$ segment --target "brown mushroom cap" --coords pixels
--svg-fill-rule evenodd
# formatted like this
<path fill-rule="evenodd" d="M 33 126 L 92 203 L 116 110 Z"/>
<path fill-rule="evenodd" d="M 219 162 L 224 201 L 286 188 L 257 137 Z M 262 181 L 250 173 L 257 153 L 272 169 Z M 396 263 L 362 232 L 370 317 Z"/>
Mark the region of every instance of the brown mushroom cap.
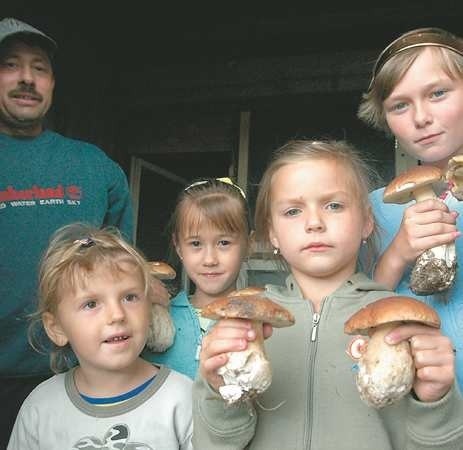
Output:
<path fill-rule="evenodd" d="M 164 262 L 158 261 L 152 261 L 148 263 L 152 275 L 161 280 L 172 279 L 176 278 L 176 273 L 174 269 L 168 264 Z"/>
<path fill-rule="evenodd" d="M 384 189 L 383 200 L 386 203 L 394 203 L 401 204 L 406 203 L 414 199 L 413 192 L 421 187 L 428 185 L 437 185 L 439 192 L 442 188 L 443 174 L 439 168 L 434 166 L 427 165 L 425 166 L 416 166 L 402 173 L 388 184 L 389 185 Z"/>
<path fill-rule="evenodd" d="M 248 286 L 248 287 L 238 290 L 234 290 L 226 296 L 231 297 L 240 296 L 255 295 L 262 294 L 265 290 L 265 288 L 257 286 Z"/>
<path fill-rule="evenodd" d="M 201 316 L 216 320 L 227 318 L 239 318 L 260 321 L 268 323 L 275 327 L 285 327 L 295 324 L 295 319 L 291 312 L 274 302 L 260 295 L 248 295 L 244 296 L 229 296 L 220 298 L 210 303 L 201 310 Z"/>
<path fill-rule="evenodd" d="M 394 296 L 381 299 L 371 303 L 358 311 L 349 318 L 345 323 L 344 332 L 348 334 L 360 334 L 367 335 L 369 329 L 388 323 L 397 321 L 404 322 L 418 322 L 436 328 L 440 328 L 440 320 L 438 315 L 435 310 L 424 303 L 411 297 L 399 296 Z"/>

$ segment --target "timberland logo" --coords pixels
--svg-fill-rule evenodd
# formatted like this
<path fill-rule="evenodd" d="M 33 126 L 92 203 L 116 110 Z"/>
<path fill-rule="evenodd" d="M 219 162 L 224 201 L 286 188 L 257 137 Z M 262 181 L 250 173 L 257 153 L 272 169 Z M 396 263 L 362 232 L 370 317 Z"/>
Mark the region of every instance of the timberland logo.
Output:
<path fill-rule="evenodd" d="M 35 185 L 27 189 L 16 189 L 12 186 L 7 186 L 5 190 L 0 190 L 0 209 L 4 209 L 8 204 L 13 207 L 24 206 L 49 205 L 59 205 L 63 204 L 74 205 L 79 205 L 82 194 L 81 187 L 74 185 L 64 186 L 60 184 L 54 187 L 43 187 Z"/>

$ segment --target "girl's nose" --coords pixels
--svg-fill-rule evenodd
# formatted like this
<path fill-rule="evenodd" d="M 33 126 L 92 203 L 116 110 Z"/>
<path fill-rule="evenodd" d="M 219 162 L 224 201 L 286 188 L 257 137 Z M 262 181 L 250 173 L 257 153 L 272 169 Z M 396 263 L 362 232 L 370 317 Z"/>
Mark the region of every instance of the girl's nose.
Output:
<path fill-rule="evenodd" d="M 320 231 L 324 229 L 324 225 L 323 220 L 320 214 L 315 212 L 312 212 L 307 216 L 305 226 L 305 231 L 308 232 L 316 231 Z"/>
<path fill-rule="evenodd" d="M 432 116 L 430 112 L 428 107 L 423 103 L 419 103 L 415 105 L 414 114 L 414 119 L 415 123 L 418 128 L 421 128 L 431 123 L 432 121 Z"/>
<path fill-rule="evenodd" d="M 206 266 L 212 266 L 216 265 L 218 261 L 217 254 L 217 249 L 214 247 L 209 247 L 211 248 L 207 248 L 204 257 L 203 264 Z"/>

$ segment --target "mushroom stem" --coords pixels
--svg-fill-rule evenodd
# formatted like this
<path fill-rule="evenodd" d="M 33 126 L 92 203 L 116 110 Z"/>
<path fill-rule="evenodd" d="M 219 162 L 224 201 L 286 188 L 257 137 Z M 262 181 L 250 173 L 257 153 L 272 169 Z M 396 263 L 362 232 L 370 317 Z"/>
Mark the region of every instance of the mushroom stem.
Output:
<path fill-rule="evenodd" d="M 269 387 L 272 377 L 270 365 L 264 350 L 263 326 L 263 322 L 252 320 L 251 324 L 256 333 L 256 339 L 248 343 L 247 349 L 240 352 L 230 352 L 228 363 L 219 369 L 218 374 L 222 376 L 225 384 L 219 390 L 223 398 L 230 404 L 253 397 L 263 392 Z"/>
<path fill-rule="evenodd" d="M 416 188 L 413 192 L 413 195 L 415 198 L 417 202 L 423 201 L 428 199 L 432 199 L 437 197 L 434 190 L 433 189 L 430 185 L 427 185 Z"/>
<path fill-rule="evenodd" d="M 357 375 L 357 385 L 361 398 L 370 405 L 379 408 L 397 401 L 409 392 L 412 386 L 414 378 L 414 366 L 410 351 L 409 343 L 405 341 L 395 345 L 389 345 L 384 341 L 384 337 L 394 328 L 398 326 L 401 322 L 391 322 L 377 327 L 372 330 L 372 334 L 366 350 L 359 361 L 359 371 Z"/>
<path fill-rule="evenodd" d="M 448 289 L 452 284 L 454 280 L 456 271 L 456 252 L 454 243 L 449 244 L 445 244 L 431 248 L 421 254 L 416 261 L 411 274 L 410 285 L 411 290 L 418 295 L 428 295 Z M 438 197 L 430 185 L 426 185 L 418 188 L 412 192 L 417 202 Z"/>

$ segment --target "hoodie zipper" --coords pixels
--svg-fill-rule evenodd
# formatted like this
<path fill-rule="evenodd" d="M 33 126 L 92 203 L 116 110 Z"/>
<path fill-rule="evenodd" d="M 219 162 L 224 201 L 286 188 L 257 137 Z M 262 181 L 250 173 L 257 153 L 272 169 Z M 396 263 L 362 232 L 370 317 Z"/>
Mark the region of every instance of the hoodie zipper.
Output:
<path fill-rule="evenodd" d="M 311 355 L 309 363 L 310 365 L 310 375 L 309 380 L 313 380 L 314 376 L 315 368 L 314 363 L 316 356 L 318 345 L 318 330 L 322 312 L 326 297 L 322 299 L 320 308 L 320 312 L 314 312 L 312 315 L 312 328 L 311 332 L 310 341 L 314 346 L 311 352 Z M 312 428 L 313 406 L 313 400 L 314 396 L 313 387 L 313 381 L 310 381 L 310 392 L 308 396 L 308 421 L 307 434 L 306 441 L 308 445 L 306 447 L 307 449 L 311 449 L 312 437 Z"/>
<path fill-rule="evenodd" d="M 311 342 L 315 342 L 317 338 L 318 330 L 318 326 L 320 319 L 320 314 L 318 313 L 313 313 L 312 320 L 312 327 L 311 338 Z"/>

